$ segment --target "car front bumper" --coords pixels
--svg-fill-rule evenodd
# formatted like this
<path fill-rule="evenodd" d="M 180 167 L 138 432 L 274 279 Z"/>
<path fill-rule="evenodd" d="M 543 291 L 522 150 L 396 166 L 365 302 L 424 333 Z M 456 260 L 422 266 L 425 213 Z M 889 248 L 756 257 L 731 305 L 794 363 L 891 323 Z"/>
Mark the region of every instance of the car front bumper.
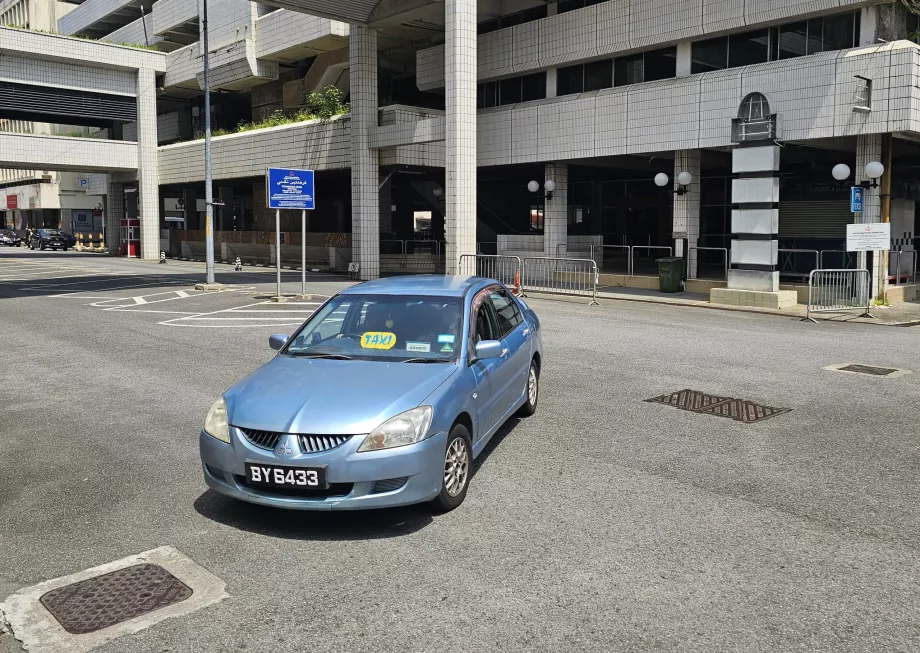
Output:
<path fill-rule="evenodd" d="M 236 428 L 230 427 L 230 444 L 212 437 L 204 431 L 200 432 L 199 442 L 203 473 L 208 486 L 221 494 L 251 503 L 297 510 L 356 510 L 400 506 L 424 502 L 437 496 L 442 486 L 447 434 L 438 433 L 417 444 L 380 451 L 357 453 L 364 436 L 355 436 L 336 448 L 318 453 L 280 456 L 271 451 L 258 448 L 245 440 Z M 250 486 L 245 483 L 245 465 L 247 461 L 274 465 L 293 466 L 325 466 L 327 480 L 331 487 L 329 491 L 314 493 L 310 496 L 298 496 L 292 491 L 280 492 L 272 488 Z M 378 482 L 404 478 L 405 482 L 395 490 L 379 491 Z"/>

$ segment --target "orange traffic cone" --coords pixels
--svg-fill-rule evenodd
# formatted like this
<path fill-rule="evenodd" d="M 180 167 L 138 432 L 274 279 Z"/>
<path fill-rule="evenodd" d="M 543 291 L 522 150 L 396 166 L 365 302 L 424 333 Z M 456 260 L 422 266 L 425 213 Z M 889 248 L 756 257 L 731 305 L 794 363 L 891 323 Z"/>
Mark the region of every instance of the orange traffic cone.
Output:
<path fill-rule="evenodd" d="M 513 294 L 517 296 L 521 296 L 520 275 L 520 271 L 516 269 L 514 280 L 514 284 L 512 290 Z"/>

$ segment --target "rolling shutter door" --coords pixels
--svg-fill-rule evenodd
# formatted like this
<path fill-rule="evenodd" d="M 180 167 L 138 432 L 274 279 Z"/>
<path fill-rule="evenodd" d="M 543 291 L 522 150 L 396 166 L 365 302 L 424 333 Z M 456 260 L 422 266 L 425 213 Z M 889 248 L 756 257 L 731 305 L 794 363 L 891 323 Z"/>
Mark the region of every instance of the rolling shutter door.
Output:
<path fill-rule="evenodd" d="M 123 121 L 135 121 L 137 114 L 137 101 L 135 97 L 82 91 L 45 86 L 0 82 L 0 109 L 11 112 L 36 114 L 35 120 L 40 120 L 39 115 L 43 114 L 57 117 L 66 116 L 96 120 Z"/>
<path fill-rule="evenodd" d="M 850 210 L 849 200 L 831 200 L 829 201 L 795 201 L 779 203 L 779 238 L 846 238 L 846 225 L 854 223 L 854 215 Z"/>

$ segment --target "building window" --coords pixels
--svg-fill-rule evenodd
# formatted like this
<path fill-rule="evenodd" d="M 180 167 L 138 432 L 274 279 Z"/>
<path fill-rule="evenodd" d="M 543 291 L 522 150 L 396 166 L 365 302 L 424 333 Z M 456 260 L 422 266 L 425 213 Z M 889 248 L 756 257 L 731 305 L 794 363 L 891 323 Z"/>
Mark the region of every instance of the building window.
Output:
<path fill-rule="evenodd" d="M 557 69 L 557 95 L 561 96 L 566 95 L 583 92 L 584 88 L 584 65 L 576 65 L 574 66 L 565 67 Z"/>
<path fill-rule="evenodd" d="M 615 71 L 614 80 L 615 86 L 622 86 L 637 83 L 644 81 L 644 56 L 641 54 L 617 58 L 614 65 Z"/>
<path fill-rule="evenodd" d="M 732 129 L 732 139 L 736 142 L 771 139 L 775 138 L 775 121 L 774 116 L 770 114 L 770 109 L 767 99 L 761 93 L 752 93 L 745 97 L 740 106 L 738 116 L 733 122 Z"/>
<path fill-rule="evenodd" d="M 791 23 L 767 29 L 756 30 L 692 43 L 691 73 L 694 74 L 797 57 L 806 55 L 855 47 L 859 41 L 859 12 L 851 12 L 840 14 Z"/>
<path fill-rule="evenodd" d="M 748 122 L 760 121 L 769 117 L 769 105 L 765 97 L 759 93 L 752 93 L 743 100 L 739 112 L 739 119 Z"/>
<path fill-rule="evenodd" d="M 644 60 L 643 67 L 643 81 L 647 82 L 656 80 L 672 78 L 676 76 L 676 48 L 672 47 L 647 52 L 643 53 Z"/>
<path fill-rule="evenodd" d="M 856 88 L 854 102 L 854 111 L 863 113 L 867 113 L 871 111 L 871 89 L 872 81 L 866 77 L 856 76 Z"/>
<path fill-rule="evenodd" d="M 479 23 L 477 27 L 478 34 L 484 34 L 517 25 L 530 22 L 544 18 L 548 16 L 547 6 L 546 4 L 490 20 Z"/>
<path fill-rule="evenodd" d="M 477 105 L 479 109 L 512 104 L 525 101 L 542 99 L 546 97 L 546 75 L 545 71 L 528 75 L 515 77 L 497 81 L 481 83 L 477 85 Z"/>

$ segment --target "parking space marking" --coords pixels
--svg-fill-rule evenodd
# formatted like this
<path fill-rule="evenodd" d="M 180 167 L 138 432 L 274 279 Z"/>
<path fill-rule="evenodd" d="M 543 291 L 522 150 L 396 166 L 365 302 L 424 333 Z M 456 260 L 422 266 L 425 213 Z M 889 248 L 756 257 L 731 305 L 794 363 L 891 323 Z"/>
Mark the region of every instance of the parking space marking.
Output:
<path fill-rule="evenodd" d="M 263 326 L 284 326 L 289 325 L 298 326 L 312 314 L 320 302 L 301 303 L 306 307 L 302 309 L 289 309 L 290 303 L 285 303 L 279 306 L 269 300 L 237 307 L 166 320 L 158 324 L 169 326 L 205 328 L 247 328 Z M 249 315 L 239 317 L 241 313 Z M 276 316 L 283 312 L 285 316 Z"/>

